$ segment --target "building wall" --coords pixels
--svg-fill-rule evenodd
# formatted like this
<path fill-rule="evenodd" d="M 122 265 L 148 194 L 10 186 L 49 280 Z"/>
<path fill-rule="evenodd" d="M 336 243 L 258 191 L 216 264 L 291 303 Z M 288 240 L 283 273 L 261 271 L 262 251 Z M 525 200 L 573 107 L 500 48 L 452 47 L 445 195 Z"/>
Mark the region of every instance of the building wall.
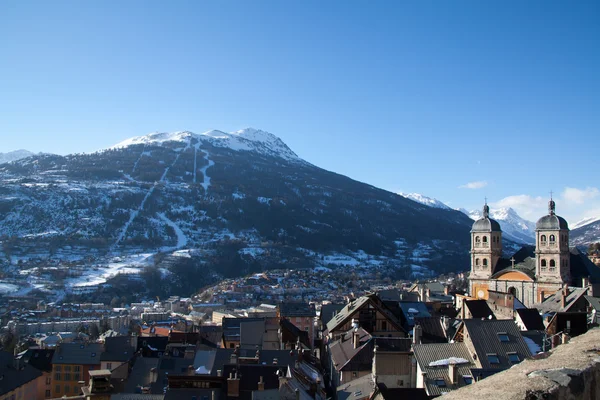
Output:
<path fill-rule="evenodd" d="M 45 379 L 43 375 L 31 381 L 30 381 L 23 385 L 10 392 L 0 395 L 0 400 L 44 400 L 45 398 L 43 392 L 39 392 L 45 383 Z"/>
<path fill-rule="evenodd" d="M 377 378 L 377 382 L 385 383 L 388 388 L 408 388 L 412 387 L 412 357 L 410 353 L 386 352 L 377 352 L 374 358 L 373 372 Z"/>
<path fill-rule="evenodd" d="M 81 387 L 86 384 L 80 385 L 78 381 L 89 382 L 89 371 L 92 369 L 98 369 L 101 365 L 84 365 L 62 364 L 53 364 L 52 381 L 52 397 L 72 396 L 81 393 Z"/>

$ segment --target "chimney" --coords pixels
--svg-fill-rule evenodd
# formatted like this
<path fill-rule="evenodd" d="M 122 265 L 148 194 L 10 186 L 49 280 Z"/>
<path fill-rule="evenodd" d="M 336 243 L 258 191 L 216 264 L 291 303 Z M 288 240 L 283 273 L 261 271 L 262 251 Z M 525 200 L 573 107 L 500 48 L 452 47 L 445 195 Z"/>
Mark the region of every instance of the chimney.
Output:
<path fill-rule="evenodd" d="M 265 384 L 263 380 L 263 376 L 260 376 L 260 378 L 258 384 L 258 390 L 260 391 L 264 391 L 265 389 Z"/>
<path fill-rule="evenodd" d="M 426 293 L 426 300 L 422 300 L 425 301 L 429 301 L 429 300 L 431 296 L 431 292 L 429 288 L 427 288 Z"/>
<path fill-rule="evenodd" d="M 561 294 L 561 308 L 565 309 L 564 308 L 566 307 L 567 299 L 567 295 L 565 291 L 563 289 L 563 292 Z"/>
<path fill-rule="evenodd" d="M 589 286 L 589 277 L 583 277 L 582 280 L 582 288 L 585 288 Z"/>
<path fill-rule="evenodd" d="M 448 285 L 447 284 L 444 288 L 444 293 L 445 295 L 449 295 L 450 293 L 450 286 Z"/>
<path fill-rule="evenodd" d="M 295 399 L 298 400 L 300 399 L 300 392 L 298 388 L 296 388 L 295 391 Z"/>
<path fill-rule="evenodd" d="M 155 368 L 151 368 L 150 373 L 151 371 L 151 383 L 155 383 L 157 381 L 157 377 L 158 373 L 157 372 L 157 368 L 153 367 Z"/>
<path fill-rule="evenodd" d="M 357 331 L 353 331 L 353 343 L 354 349 L 358 349 L 356 348 L 360 347 L 360 333 Z"/>
<path fill-rule="evenodd" d="M 421 344 L 422 332 L 422 327 L 419 325 L 415 325 L 413 331 L 413 343 L 414 345 Z"/>
<path fill-rule="evenodd" d="M 456 364 L 454 363 L 449 363 L 448 367 L 449 369 L 449 378 L 451 383 L 453 384 L 457 384 L 458 382 L 458 368 Z"/>
<path fill-rule="evenodd" d="M 239 397 L 240 381 L 238 377 L 237 372 L 233 375 L 233 377 L 231 372 L 227 381 L 227 396 L 230 397 Z"/>

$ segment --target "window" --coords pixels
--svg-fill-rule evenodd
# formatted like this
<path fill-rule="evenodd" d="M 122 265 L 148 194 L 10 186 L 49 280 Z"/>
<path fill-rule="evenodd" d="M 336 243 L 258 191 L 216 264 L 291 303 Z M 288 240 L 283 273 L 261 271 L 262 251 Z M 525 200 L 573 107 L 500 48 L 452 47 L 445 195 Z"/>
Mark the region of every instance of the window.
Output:
<path fill-rule="evenodd" d="M 508 334 L 505 332 L 498 332 L 497 334 L 500 341 L 503 342 L 509 342 L 510 340 Z"/>
<path fill-rule="evenodd" d="M 357 372 L 353 371 L 352 373 L 352 377 L 357 377 Z"/>
<path fill-rule="evenodd" d="M 498 364 L 500 363 L 499 358 L 497 354 L 491 353 L 493 354 L 487 354 L 488 360 L 490 364 Z"/>
<path fill-rule="evenodd" d="M 541 235 L 540 240 L 540 241 L 542 245 L 546 245 L 547 237 L 545 235 Z"/>
<path fill-rule="evenodd" d="M 511 363 L 519 363 L 521 361 L 517 353 L 507 353 L 507 355 Z"/>
<path fill-rule="evenodd" d="M 544 259 L 542 259 L 541 262 L 541 269 L 544 273 L 547 269 L 547 261 Z"/>
<path fill-rule="evenodd" d="M 80 373 L 78 372 L 76 372 L 73 374 L 74 378 L 72 378 L 76 381 L 80 381 L 81 380 L 80 375 Z"/>
<path fill-rule="evenodd" d="M 71 371 L 71 366 L 67 365 L 68 366 L 64 366 L 64 371 Z"/>
<path fill-rule="evenodd" d="M 56 385 L 55 387 L 55 391 L 57 394 L 61 392 L 61 387 L 60 385 Z"/>
<path fill-rule="evenodd" d="M 555 242 L 556 240 L 555 235 L 550 235 L 549 238 L 549 240 L 551 244 Z"/>
<path fill-rule="evenodd" d="M 234 348 L 234 343 L 230 343 L 229 346 L 230 348 Z"/>
<path fill-rule="evenodd" d="M 70 381 L 71 379 L 71 373 L 69 372 L 65 372 L 64 376 L 64 380 L 66 381 Z"/>
<path fill-rule="evenodd" d="M 435 385 L 439 387 L 446 387 L 446 383 L 444 379 L 435 379 Z"/>
<path fill-rule="evenodd" d="M 70 387 L 67 385 L 66 384 L 64 390 L 65 394 L 68 394 L 70 391 Z"/>
<path fill-rule="evenodd" d="M 478 266 L 480 265 L 480 260 L 478 257 L 475 261 L 475 265 Z"/>
<path fill-rule="evenodd" d="M 466 385 L 468 385 L 472 384 L 473 380 L 473 377 L 468 375 L 464 375 L 466 376 L 463 376 L 463 379 Z"/>
<path fill-rule="evenodd" d="M 387 321 L 382 321 L 381 326 L 383 331 L 387 331 Z"/>
<path fill-rule="evenodd" d="M 47 398 L 51 397 L 51 392 L 50 390 L 46 390 L 45 393 L 45 397 Z"/>
<path fill-rule="evenodd" d="M 488 239 L 487 240 L 487 236 L 483 236 L 483 243 L 487 243 Z"/>
<path fill-rule="evenodd" d="M 106 367 L 108 370 L 112 370 L 112 363 L 108 363 L 107 362 Z"/>
<path fill-rule="evenodd" d="M 47 377 L 46 378 L 46 385 L 50 385 L 51 383 L 51 377 L 49 376 Z"/>
<path fill-rule="evenodd" d="M 476 246 L 479 247 L 481 240 L 479 236 L 476 236 L 475 239 Z"/>
<path fill-rule="evenodd" d="M 61 379 L 61 372 L 56 372 L 55 375 L 54 380 L 56 381 L 60 381 Z"/>
<path fill-rule="evenodd" d="M 483 261 L 483 267 L 487 267 L 488 263 L 488 260 L 484 258 Z"/>
<path fill-rule="evenodd" d="M 549 270 L 551 271 L 555 271 L 556 267 L 556 265 L 555 260 L 550 260 L 549 267 L 550 267 Z"/>

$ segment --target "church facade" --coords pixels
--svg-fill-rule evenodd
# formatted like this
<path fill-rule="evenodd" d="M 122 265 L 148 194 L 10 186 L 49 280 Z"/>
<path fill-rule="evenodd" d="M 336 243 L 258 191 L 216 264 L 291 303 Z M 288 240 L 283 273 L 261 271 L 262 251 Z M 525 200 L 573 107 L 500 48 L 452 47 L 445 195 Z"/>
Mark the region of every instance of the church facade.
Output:
<path fill-rule="evenodd" d="M 509 293 L 526 306 L 530 307 L 538 303 L 565 286 L 580 287 L 591 286 L 590 291 L 600 283 L 600 269 L 589 260 L 586 255 L 575 248 L 569 248 L 569 230 L 567 221 L 555 213 L 555 202 L 550 200 L 547 214 L 536 222 L 535 246 L 524 246 L 509 259 L 502 258 L 502 231 L 499 223 L 489 217 L 489 207 L 485 203 L 482 217 L 473 224 L 471 232 L 471 268 L 469 278 L 470 296 L 481 299 L 489 299 L 489 291 Z"/>

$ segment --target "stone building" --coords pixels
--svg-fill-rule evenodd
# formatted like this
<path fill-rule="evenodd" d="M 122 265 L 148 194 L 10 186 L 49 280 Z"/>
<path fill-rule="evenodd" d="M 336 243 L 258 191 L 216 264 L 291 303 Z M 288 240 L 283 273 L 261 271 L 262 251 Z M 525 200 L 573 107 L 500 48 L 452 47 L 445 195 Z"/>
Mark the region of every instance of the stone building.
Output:
<path fill-rule="evenodd" d="M 587 256 L 576 248 L 569 248 L 569 230 L 567 221 L 555 213 L 555 201 L 549 200 L 548 214 L 537 221 L 535 236 L 536 246 L 524 246 L 509 259 L 502 257 L 502 231 L 499 223 L 489 217 L 489 207 L 485 203 L 482 217 L 473 223 L 471 234 L 471 269 L 469 279 L 470 296 L 481 299 L 488 299 L 491 291 L 509 293 L 526 306 L 530 307 L 534 304 L 541 303 L 544 299 L 558 291 L 564 286 L 585 287 L 590 286 L 591 293 L 600 293 L 600 270 L 591 262 Z"/>

